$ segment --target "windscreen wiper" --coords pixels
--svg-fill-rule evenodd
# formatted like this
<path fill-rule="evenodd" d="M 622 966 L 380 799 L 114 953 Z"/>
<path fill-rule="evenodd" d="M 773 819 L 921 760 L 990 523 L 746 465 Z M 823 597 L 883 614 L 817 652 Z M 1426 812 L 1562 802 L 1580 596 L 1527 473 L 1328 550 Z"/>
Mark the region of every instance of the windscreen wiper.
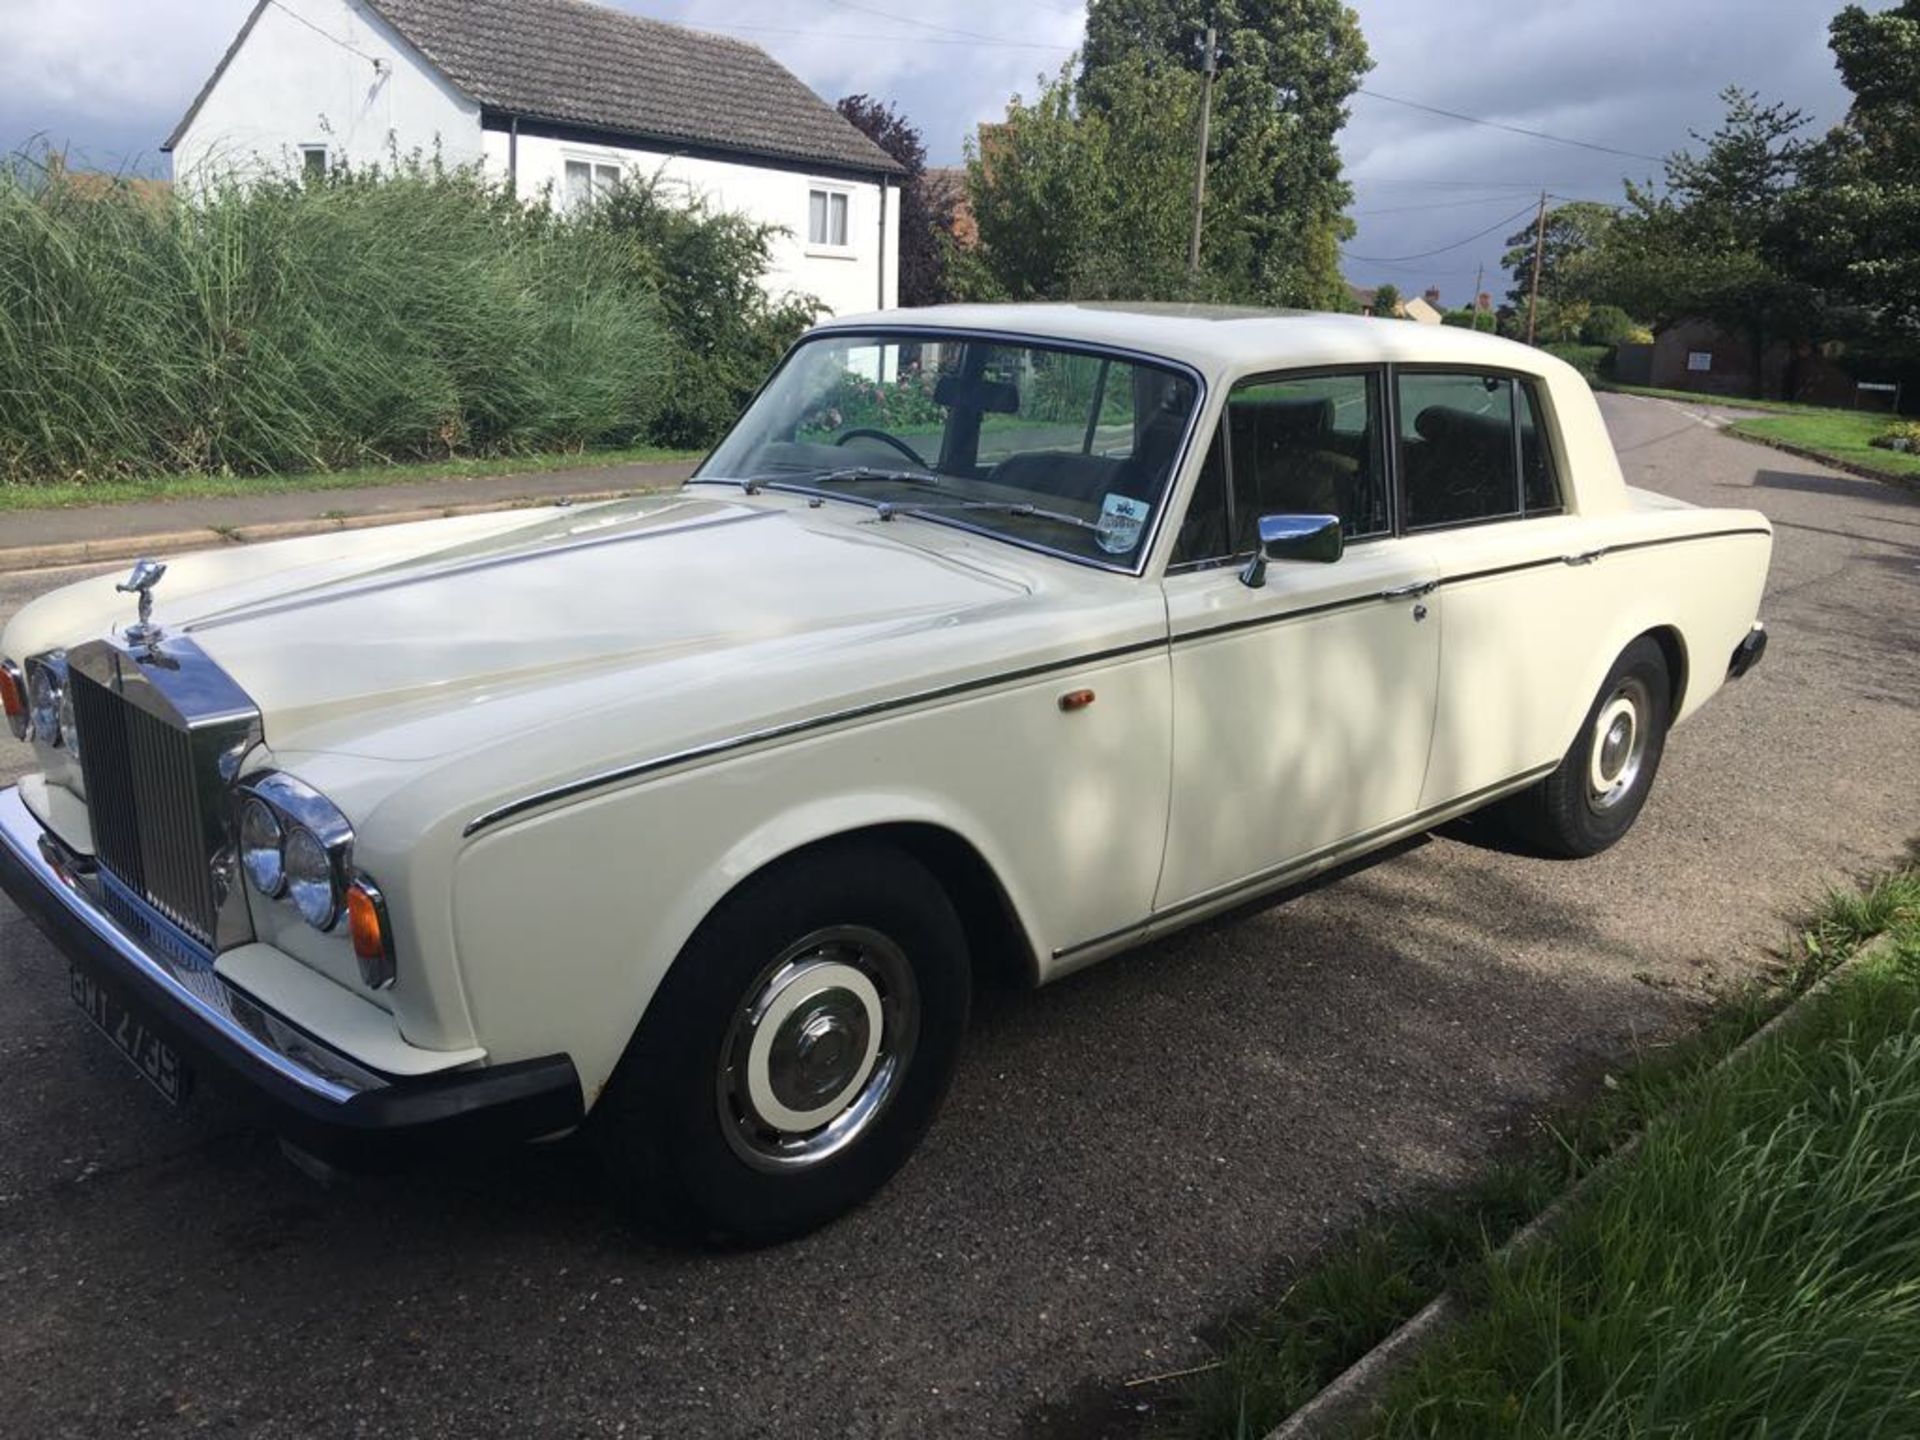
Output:
<path fill-rule="evenodd" d="M 1022 517 L 1040 519 L 1097 532 L 1101 526 L 1082 517 L 1037 506 L 1030 503 L 986 500 L 963 500 L 940 504 L 901 504 L 882 502 L 876 507 L 881 520 L 891 520 L 897 515 L 932 516 L 955 511 L 988 511 Z"/>
<path fill-rule="evenodd" d="M 778 488 L 803 488 L 832 483 L 854 484 L 883 482 L 915 484 L 938 487 L 941 479 L 933 472 L 866 466 L 855 466 L 816 474 L 798 471 L 745 477 L 738 482 L 749 495 L 755 493 L 761 488 L 770 486 Z"/>

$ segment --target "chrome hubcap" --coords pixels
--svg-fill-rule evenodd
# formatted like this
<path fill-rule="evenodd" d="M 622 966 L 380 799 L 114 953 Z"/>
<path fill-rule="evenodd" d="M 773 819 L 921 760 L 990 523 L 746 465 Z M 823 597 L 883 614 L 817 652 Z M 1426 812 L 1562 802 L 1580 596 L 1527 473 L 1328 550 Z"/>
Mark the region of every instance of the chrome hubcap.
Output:
<path fill-rule="evenodd" d="M 1588 777 L 1588 802 L 1596 811 L 1612 808 L 1632 792 L 1643 768 L 1647 744 L 1646 720 L 1650 710 L 1650 696 L 1644 683 L 1636 677 L 1629 677 L 1620 684 L 1600 710 L 1594 723 Z"/>
<path fill-rule="evenodd" d="M 812 933 L 789 947 L 761 973 L 734 1016 L 722 1052 L 717 1095 L 723 1129 L 735 1152 L 758 1168 L 781 1169 L 816 1164 L 847 1146 L 874 1121 L 893 1095 L 918 1035 L 918 1002 L 911 969 L 899 948 L 883 934 L 863 927 L 837 927 Z"/>

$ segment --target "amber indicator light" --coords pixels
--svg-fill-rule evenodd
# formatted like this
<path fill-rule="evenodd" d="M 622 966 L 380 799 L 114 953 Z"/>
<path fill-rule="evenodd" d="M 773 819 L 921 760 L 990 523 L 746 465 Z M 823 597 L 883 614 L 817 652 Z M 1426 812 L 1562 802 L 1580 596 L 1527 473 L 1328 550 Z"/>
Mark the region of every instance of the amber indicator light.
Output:
<path fill-rule="evenodd" d="M 1058 704 L 1061 711 L 1069 713 L 1083 709 L 1091 705 L 1096 697 L 1093 689 L 1078 689 L 1061 694 Z"/>
<path fill-rule="evenodd" d="M 356 884 L 347 889 L 346 906 L 350 938 L 357 958 L 366 962 L 382 962 L 388 953 L 380 908 L 364 888 Z"/>

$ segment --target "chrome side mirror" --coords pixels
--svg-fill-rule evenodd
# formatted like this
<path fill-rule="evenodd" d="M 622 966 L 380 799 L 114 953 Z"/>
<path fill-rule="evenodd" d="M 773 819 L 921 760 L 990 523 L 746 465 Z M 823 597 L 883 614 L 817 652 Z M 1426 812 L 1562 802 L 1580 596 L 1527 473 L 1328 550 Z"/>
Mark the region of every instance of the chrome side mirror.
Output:
<path fill-rule="evenodd" d="M 1258 521 L 1259 548 L 1241 572 L 1240 578 L 1249 588 L 1261 588 L 1265 583 L 1267 563 L 1271 560 L 1297 560 L 1331 564 L 1341 558 L 1344 548 L 1343 530 L 1339 516 L 1324 514 L 1277 514 L 1261 516 Z"/>

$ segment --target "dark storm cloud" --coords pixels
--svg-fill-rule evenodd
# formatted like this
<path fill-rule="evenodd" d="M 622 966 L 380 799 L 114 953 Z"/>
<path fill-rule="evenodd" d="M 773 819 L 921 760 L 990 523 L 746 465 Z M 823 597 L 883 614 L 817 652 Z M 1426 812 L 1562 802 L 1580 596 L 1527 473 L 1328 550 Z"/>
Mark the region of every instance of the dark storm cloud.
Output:
<path fill-rule="evenodd" d="M 1710 130 L 1721 113 L 1716 92 L 1732 82 L 1807 110 L 1821 127 L 1838 119 L 1845 102 L 1825 45 L 1825 28 L 1838 0 L 1626 0 L 1612 4 L 1515 4 L 1510 0 L 1362 0 L 1357 8 L 1377 65 L 1365 85 L 1392 96 L 1657 157 L 1687 143 L 1688 130 Z M 956 163 L 966 134 L 1066 61 L 1080 38 L 1082 7 L 1069 0 L 647 0 L 624 8 L 728 32 L 763 46 L 829 99 L 861 90 L 898 103 L 922 129 L 933 163 Z M 1391 280 L 1410 293 L 1438 283 L 1447 301 L 1465 302 L 1481 264 L 1496 295 L 1506 287 L 1496 268 L 1505 235 L 1522 227 L 1519 217 L 1480 240 L 1457 243 L 1529 205 L 1542 187 L 1559 196 L 1618 201 L 1623 176 L 1658 177 L 1657 162 L 1581 150 L 1460 123 L 1360 95 L 1342 143 L 1357 197 L 1350 277 L 1365 284 Z M 105 168 L 162 166 L 157 148 L 247 14 L 247 0 L 0 0 L 0 26 L 12 42 L 0 52 L 0 146 L 42 135 Z"/>

